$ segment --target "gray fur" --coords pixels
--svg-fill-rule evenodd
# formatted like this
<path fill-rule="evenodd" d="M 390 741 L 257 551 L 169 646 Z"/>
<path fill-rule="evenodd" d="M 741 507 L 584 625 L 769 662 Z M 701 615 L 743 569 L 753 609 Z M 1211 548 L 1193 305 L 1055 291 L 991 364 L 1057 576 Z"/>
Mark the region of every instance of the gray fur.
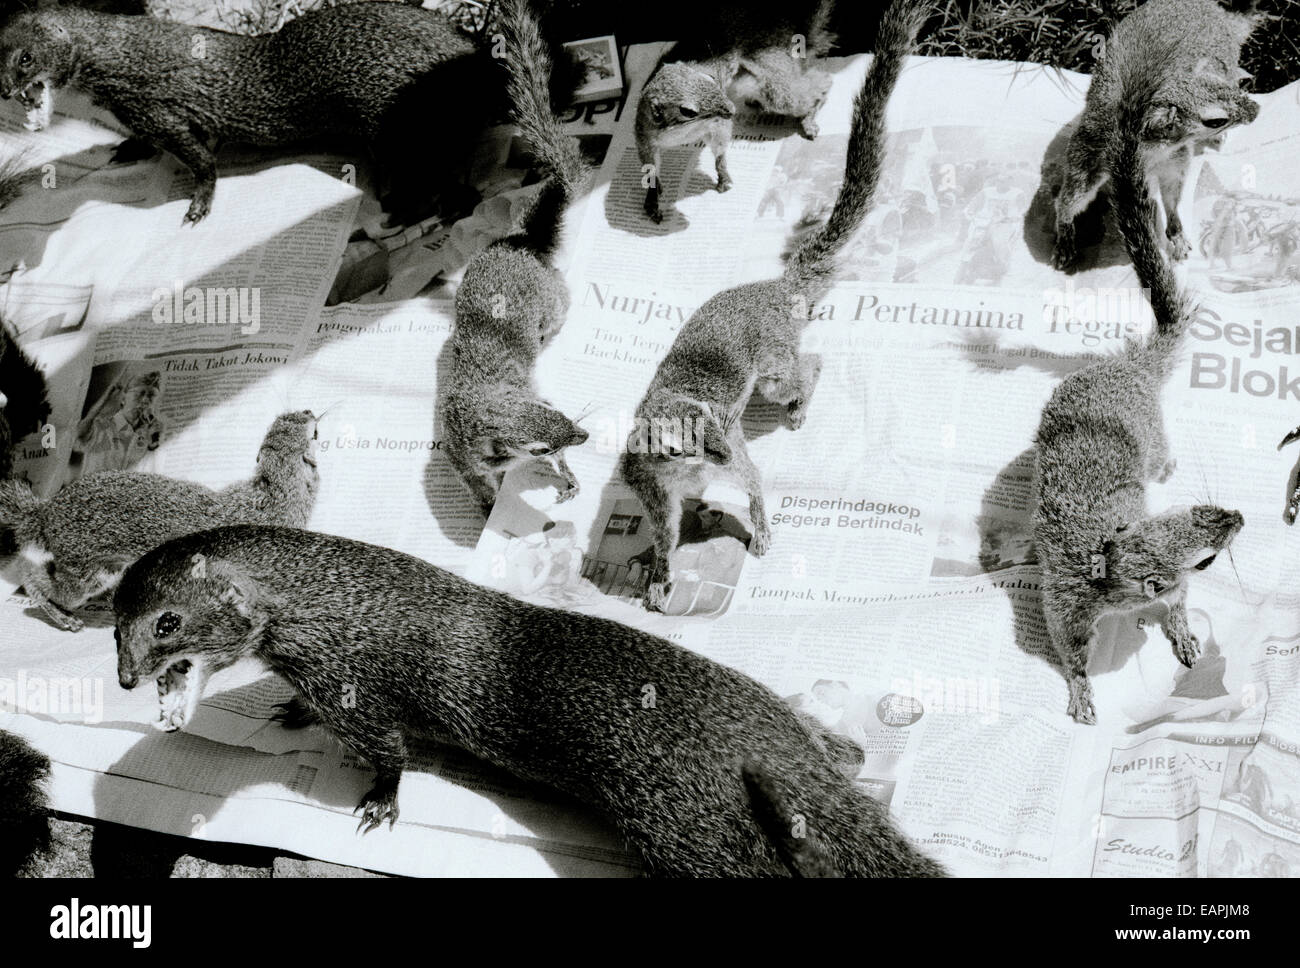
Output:
<path fill-rule="evenodd" d="M 565 209 L 588 175 L 574 139 L 566 135 L 551 111 L 548 84 L 552 66 L 549 52 L 527 0 L 507 0 L 501 8 L 508 82 L 515 118 L 549 175 L 523 221 L 520 232 L 490 245 L 468 264 L 455 299 L 456 322 L 452 335 L 452 374 L 440 405 L 447 456 L 478 501 L 485 515 L 489 514 L 507 472 L 514 466 L 539 459 L 549 462 L 561 481 L 560 501 L 577 495 L 579 485 L 564 457 L 564 448 L 584 443 L 589 434 L 539 397 L 533 383 L 533 368 L 540 349 L 563 325 L 571 300 L 563 277 L 552 263 Z"/>
<path fill-rule="evenodd" d="M 884 150 L 884 109 L 929 8 L 917 0 L 895 0 L 882 20 L 875 56 L 855 103 L 842 187 L 827 222 L 800 242 L 779 279 L 741 285 L 709 298 L 685 323 L 659 367 L 636 412 L 637 424 L 621 462 L 622 476 L 638 496 L 651 521 L 655 552 L 644 597 L 647 607 L 662 609 L 670 596 L 669 556 L 678 542 L 682 498 L 700 495 L 711 479 L 726 470 L 745 484 L 754 531 L 749 550 L 759 557 L 767 552 L 771 538 L 763 501 L 760 475 L 747 454 L 740 417 L 754 392 L 786 407 L 788 424 L 795 429 L 801 426 L 822 365 L 819 357 L 799 353 L 800 338 L 813 305 L 828 291 L 839 251 L 868 212 L 880 174 Z"/>
<path fill-rule="evenodd" d="M 1188 627 L 1185 603 L 1186 583 L 1192 571 L 1205 568 L 1244 525 L 1240 513 L 1205 504 L 1148 515 L 1145 500 L 1145 483 L 1165 480 L 1173 470 L 1159 397 L 1194 310 L 1181 294 L 1159 239 L 1156 202 L 1149 193 L 1147 156 L 1153 149 L 1142 135 L 1151 102 L 1140 82 L 1125 92 L 1120 121 L 1124 137 L 1111 169 L 1118 221 L 1141 282 L 1150 294 L 1157 330 L 1146 343 L 1131 343 L 1125 354 L 1088 365 L 1064 379 L 1045 407 L 1037 434 L 1037 505 L 1034 517 L 1034 541 L 1043 571 L 1043 606 L 1049 635 L 1070 686 L 1069 712 L 1078 722 L 1095 723 L 1091 685 L 1086 672 L 1096 622 L 1106 614 L 1137 611 L 1159 600 L 1169 608 L 1161 626 L 1182 664 L 1193 666 L 1201 646 Z"/>
<path fill-rule="evenodd" d="M 316 719 L 377 769 L 376 783 L 359 805 L 367 830 L 397 819 L 397 793 L 409 737 L 448 734 L 468 751 L 515 774 L 574 795 L 610 817 L 653 874 L 684 876 L 784 876 L 790 871 L 760 825 L 744 775 L 754 776 L 781 801 L 778 809 L 762 801 L 758 809 L 800 822 L 837 873 L 849 876 L 940 875 L 942 868 L 917 852 L 890 824 L 885 809 L 858 789 L 804 721 L 776 695 L 750 678 L 665 640 L 595 617 L 535 606 L 464 581 L 421 560 L 373 545 L 286 528 L 236 525 L 169 541 L 130 566 L 116 593 L 120 684 L 128 689 L 152 677 L 187 691 L 196 665 L 206 674 L 247 656 L 257 657 L 289 682 L 298 696 L 288 717 L 297 724 Z"/>
<path fill-rule="evenodd" d="M 0 730 L 0 875 L 12 876 L 50 846 L 49 808 L 45 786 L 51 767 L 48 757 L 36 750 L 23 737 Z"/>
<path fill-rule="evenodd" d="M 1075 221 L 1111 178 L 1110 162 L 1124 133 L 1120 129 L 1121 101 L 1140 84 L 1147 99 L 1141 136 L 1147 148 L 1147 175 L 1159 184 L 1168 250 L 1174 259 L 1182 260 L 1191 252 L 1176 209 L 1192 154 L 1219 141 L 1228 128 L 1255 120 L 1259 106 L 1240 89 L 1239 49 L 1261 19 L 1259 15 L 1226 11 L 1212 0 L 1149 0 L 1120 23 L 1108 41 L 1089 88 L 1084 113 L 1067 146 L 1065 179 L 1056 199 L 1056 243 L 1052 261 L 1058 269 L 1071 270 L 1077 262 Z"/>
<path fill-rule="evenodd" d="M 0 320 L 0 481 L 8 478 L 12 475 L 15 445 L 22 439 L 41 428 L 51 413 L 43 371 L 23 350 L 4 322 Z"/>
<path fill-rule="evenodd" d="M 728 91 L 740 76 L 745 100 L 762 111 L 799 119 L 801 135 L 812 140 L 818 131 L 814 118 L 832 85 L 829 73 L 807 66 L 806 60 L 825 53 L 832 43 L 826 27 L 834 0 L 818 0 L 812 11 L 805 0 L 773 27 L 770 9 L 749 17 L 747 11 L 733 10 L 722 31 L 706 31 L 710 35 L 675 45 L 647 81 L 638 104 L 635 126 L 639 163 L 651 167 L 644 208 L 647 215 L 656 223 L 663 221 L 658 173 L 662 170 L 662 148 L 687 145 L 703 139 L 714 155 L 718 192 L 726 192 L 733 184 L 725 163 L 736 109 Z M 805 37 L 804 57 L 793 56 L 795 34 Z"/>
<path fill-rule="evenodd" d="M 246 522 L 302 526 L 308 522 L 320 483 L 315 461 L 316 418 L 308 410 L 283 414 L 275 420 L 262 442 L 253 478 L 220 491 L 158 475 L 128 471 L 112 471 L 89 474 L 68 485 L 46 501 L 38 500 L 24 481 L 0 481 L 0 526 L 10 529 L 28 561 L 22 582 L 28 594 L 55 626 L 77 632 L 85 624 L 72 613 L 90 599 L 114 587 L 128 564 L 166 539 L 228 523 Z"/>
<path fill-rule="evenodd" d="M 208 215 L 216 182 L 216 163 L 211 140 L 275 146 L 318 136 L 361 138 L 373 143 L 406 192 L 415 154 L 424 179 L 429 179 L 425 153 L 411 151 L 409 125 L 425 119 L 437 124 L 449 154 L 468 141 L 465 125 L 479 111 L 464 109 L 492 87 L 490 66 L 445 15 L 403 4 L 367 1 L 308 12 L 272 34 L 252 37 L 141 16 L 103 14 L 72 7 L 56 7 L 14 17 L 0 36 L 0 94 L 30 104 L 25 92 L 36 81 L 83 90 L 152 147 L 172 153 L 192 171 L 196 184 L 186 220 L 196 222 Z"/>

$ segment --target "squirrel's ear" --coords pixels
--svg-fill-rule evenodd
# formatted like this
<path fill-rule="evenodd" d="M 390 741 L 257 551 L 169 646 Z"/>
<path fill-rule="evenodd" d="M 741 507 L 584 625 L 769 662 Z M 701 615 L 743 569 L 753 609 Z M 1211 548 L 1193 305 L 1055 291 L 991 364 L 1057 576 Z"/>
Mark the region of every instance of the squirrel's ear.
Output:
<path fill-rule="evenodd" d="M 1142 135 L 1145 140 L 1166 140 L 1177 133 L 1175 129 L 1178 118 L 1178 110 L 1174 104 L 1157 102 L 1152 104 L 1146 114 Z"/>
<path fill-rule="evenodd" d="M 251 619 L 260 606 L 264 605 L 266 596 L 256 580 L 232 563 L 221 560 L 213 560 L 208 563 L 209 576 L 214 580 L 226 586 L 221 594 L 222 600 L 231 603 L 242 617 Z"/>

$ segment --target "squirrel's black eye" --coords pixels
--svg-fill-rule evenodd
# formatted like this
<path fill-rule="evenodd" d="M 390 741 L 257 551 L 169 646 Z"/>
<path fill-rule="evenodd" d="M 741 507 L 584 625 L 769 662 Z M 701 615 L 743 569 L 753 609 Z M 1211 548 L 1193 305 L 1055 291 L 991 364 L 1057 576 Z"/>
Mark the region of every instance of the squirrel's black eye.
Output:
<path fill-rule="evenodd" d="M 1202 123 L 1206 128 L 1217 129 L 1223 127 L 1228 124 L 1228 118 L 1216 118 L 1204 119 Z"/>
<path fill-rule="evenodd" d="M 25 51 L 23 51 L 20 56 L 19 61 L 20 66 L 25 68 L 31 65 L 32 59 L 29 53 Z"/>
<path fill-rule="evenodd" d="M 679 106 L 679 112 L 683 118 L 692 119 L 698 116 L 699 111 L 685 106 Z"/>
<path fill-rule="evenodd" d="M 161 639 L 167 637 L 179 628 L 182 623 L 182 619 L 178 614 L 169 611 L 164 613 L 156 620 L 154 632 L 155 637 Z"/>

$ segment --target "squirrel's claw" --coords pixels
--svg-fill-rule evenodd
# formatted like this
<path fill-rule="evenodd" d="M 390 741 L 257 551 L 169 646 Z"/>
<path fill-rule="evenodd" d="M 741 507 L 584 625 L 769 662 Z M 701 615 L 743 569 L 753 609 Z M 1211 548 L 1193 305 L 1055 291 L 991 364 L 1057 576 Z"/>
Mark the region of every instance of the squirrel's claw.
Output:
<path fill-rule="evenodd" d="M 276 706 L 270 721 L 279 723 L 288 729 L 297 729 L 304 728 L 318 722 L 316 714 L 299 699 L 296 697 Z"/>
<path fill-rule="evenodd" d="M 354 810 L 354 815 L 359 811 L 363 812 L 357 828 L 357 833 L 363 835 L 381 826 L 387 819 L 390 829 L 394 827 L 399 814 L 395 790 L 381 790 L 377 787 L 369 791 Z"/>

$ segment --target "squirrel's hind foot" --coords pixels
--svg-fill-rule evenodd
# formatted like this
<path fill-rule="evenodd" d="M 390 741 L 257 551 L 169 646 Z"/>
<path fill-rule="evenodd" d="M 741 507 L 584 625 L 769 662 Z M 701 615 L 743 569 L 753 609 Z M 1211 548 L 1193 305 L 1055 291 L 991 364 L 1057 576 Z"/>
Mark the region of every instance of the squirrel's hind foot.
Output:
<path fill-rule="evenodd" d="M 37 603 L 43 614 L 58 628 L 64 631 L 79 632 L 83 630 L 85 626 L 84 621 L 71 613 L 65 611 L 52 601 L 37 599 Z"/>

